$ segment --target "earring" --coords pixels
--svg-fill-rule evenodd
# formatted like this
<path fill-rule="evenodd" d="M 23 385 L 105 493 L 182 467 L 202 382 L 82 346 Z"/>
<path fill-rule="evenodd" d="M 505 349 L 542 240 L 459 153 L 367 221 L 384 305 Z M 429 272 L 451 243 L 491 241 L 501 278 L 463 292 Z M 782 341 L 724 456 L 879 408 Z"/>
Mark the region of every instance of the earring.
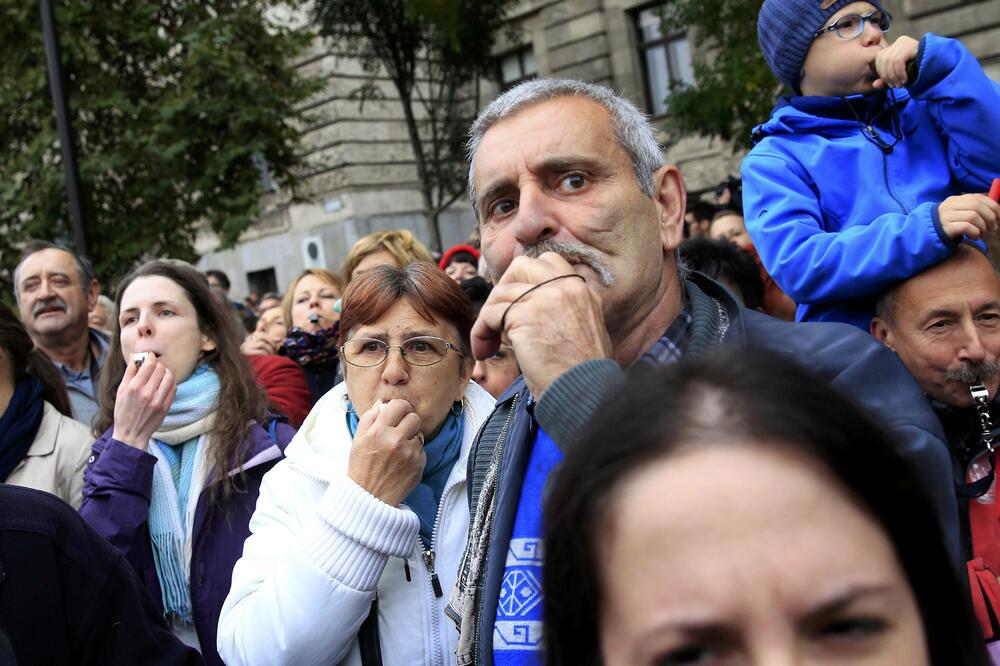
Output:
<path fill-rule="evenodd" d="M 457 417 L 461 416 L 464 410 L 464 401 L 460 400 L 454 402 L 450 409 L 450 415 Z"/>

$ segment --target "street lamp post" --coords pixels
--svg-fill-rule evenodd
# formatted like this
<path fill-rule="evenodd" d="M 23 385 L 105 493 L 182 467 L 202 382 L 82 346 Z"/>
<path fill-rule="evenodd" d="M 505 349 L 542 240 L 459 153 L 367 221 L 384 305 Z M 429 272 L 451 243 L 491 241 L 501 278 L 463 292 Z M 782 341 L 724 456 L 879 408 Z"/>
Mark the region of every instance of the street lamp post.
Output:
<path fill-rule="evenodd" d="M 87 225 L 82 204 L 80 181 L 74 140 L 70 121 L 68 104 L 64 88 L 61 61 L 61 54 L 53 8 L 50 0 L 39 0 L 39 7 L 41 16 L 49 82 L 55 112 L 63 162 L 69 207 L 70 224 L 73 231 L 75 248 L 78 253 L 89 258 L 91 256 Z"/>

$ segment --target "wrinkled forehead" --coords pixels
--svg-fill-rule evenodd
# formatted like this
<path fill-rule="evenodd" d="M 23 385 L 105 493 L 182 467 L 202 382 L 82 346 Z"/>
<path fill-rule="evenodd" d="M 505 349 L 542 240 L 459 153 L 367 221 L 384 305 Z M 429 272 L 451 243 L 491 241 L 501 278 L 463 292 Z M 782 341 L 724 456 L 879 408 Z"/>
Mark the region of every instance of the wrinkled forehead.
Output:
<path fill-rule="evenodd" d="M 610 113 L 598 102 L 582 96 L 562 96 L 527 105 L 495 123 L 484 133 L 475 157 L 474 170 L 477 186 L 482 187 L 486 180 L 503 171 L 522 164 L 529 166 L 538 161 L 567 155 L 604 156 L 620 155 L 627 160 L 627 154 L 616 138 Z"/>
<path fill-rule="evenodd" d="M 915 321 L 934 312 L 976 311 L 994 304 L 1000 304 L 1000 278 L 989 259 L 977 250 L 963 247 L 958 249 L 959 256 L 954 256 L 943 263 L 908 280 L 898 287 L 896 298 L 896 316 Z"/>
<path fill-rule="evenodd" d="M 35 278 L 50 274 L 65 274 L 77 281 L 81 279 L 75 260 L 71 254 L 61 249 L 50 248 L 33 253 L 24 260 L 19 267 L 18 280 L 22 282 L 30 278 Z"/>

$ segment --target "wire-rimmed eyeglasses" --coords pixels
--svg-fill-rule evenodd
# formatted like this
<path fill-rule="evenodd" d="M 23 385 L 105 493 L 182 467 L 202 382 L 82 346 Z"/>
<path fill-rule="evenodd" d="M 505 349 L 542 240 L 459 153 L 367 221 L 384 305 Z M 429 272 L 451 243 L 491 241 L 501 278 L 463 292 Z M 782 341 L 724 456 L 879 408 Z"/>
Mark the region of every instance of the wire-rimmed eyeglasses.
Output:
<path fill-rule="evenodd" d="M 346 362 L 359 367 L 375 367 L 386 361 L 390 349 L 399 349 L 404 360 L 415 366 L 427 366 L 436 364 L 443 360 L 450 349 L 461 354 L 459 347 L 441 338 L 433 336 L 417 336 L 404 341 L 399 345 L 389 345 L 381 340 L 370 338 L 356 338 L 348 341 L 340 347 L 341 356 Z"/>
<path fill-rule="evenodd" d="M 875 10 L 865 15 L 846 15 L 841 17 L 829 26 L 821 28 L 814 33 L 814 39 L 819 37 L 828 32 L 835 32 L 839 38 L 846 40 L 854 39 L 863 34 L 866 24 L 870 22 L 877 26 L 883 34 L 891 30 L 892 17 L 890 12 Z"/>

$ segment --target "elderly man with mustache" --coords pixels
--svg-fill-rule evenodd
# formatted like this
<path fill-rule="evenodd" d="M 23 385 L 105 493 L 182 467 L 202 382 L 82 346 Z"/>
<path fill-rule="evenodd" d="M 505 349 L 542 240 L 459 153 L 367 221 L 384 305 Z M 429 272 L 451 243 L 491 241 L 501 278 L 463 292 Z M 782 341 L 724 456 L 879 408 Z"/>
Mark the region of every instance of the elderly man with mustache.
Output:
<path fill-rule="evenodd" d="M 89 426 L 98 406 L 96 396 L 99 374 L 109 342 L 108 334 L 88 326 L 88 313 L 96 307 L 99 294 L 99 284 L 89 261 L 57 245 L 42 241 L 34 241 L 27 245 L 14 272 L 14 294 L 20 310 L 21 320 L 37 347 L 49 357 L 60 371 L 69 393 L 75 419 Z"/>
<path fill-rule="evenodd" d="M 678 264 L 676 251 L 682 240 L 686 197 L 683 180 L 676 167 L 665 164 L 653 129 L 633 104 L 607 88 L 572 80 L 539 79 L 512 88 L 484 108 L 470 130 L 470 194 L 479 225 L 483 255 L 496 284 L 472 331 L 473 353 L 482 360 L 504 347 L 513 348 L 524 374 L 500 398 L 472 448 L 468 473 L 472 516 L 469 540 L 448 615 L 460 625 L 458 665 L 543 663 L 541 564 L 544 554 L 541 508 L 547 477 L 562 459 L 562 451 L 576 444 L 589 419 L 623 388 L 625 368 L 644 363 L 663 365 L 711 354 L 722 347 L 767 348 L 808 366 L 836 389 L 848 394 L 890 430 L 932 494 L 957 562 L 958 530 L 949 459 L 939 423 L 917 385 L 894 355 L 864 332 L 842 324 L 790 324 L 742 308 L 721 285 Z"/>
<path fill-rule="evenodd" d="M 1000 617 L 1000 588 L 996 574 L 1000 574 L 1000 516 L 997 512 L 993 447 L 995 437 L 1000 444 L 1000 413 L 997 396 L 1000 385 L 1000 278 L 992 261 L 975 245 L 965 241 L 944 261 L 888 289 L 878 300 L 876 317 L 871 322 L 870 332 L 898 355 L 921 386 L 942 423 L 952 455 L 964 554 L 967 560 L 974 606 L 987 639 L 1000 637 L 987 606 L 991 607 L 993 617 Z"/>

